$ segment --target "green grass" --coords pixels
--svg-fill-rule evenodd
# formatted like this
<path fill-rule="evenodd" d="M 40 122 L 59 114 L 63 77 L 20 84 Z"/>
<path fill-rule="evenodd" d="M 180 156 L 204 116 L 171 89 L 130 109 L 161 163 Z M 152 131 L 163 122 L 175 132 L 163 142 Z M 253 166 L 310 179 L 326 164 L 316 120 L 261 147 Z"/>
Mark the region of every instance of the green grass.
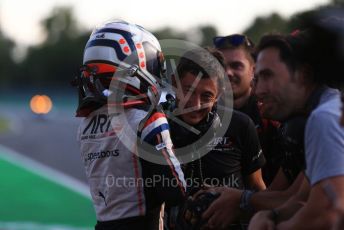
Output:
<path fill-rule="evenodd" d="M 96 222 L 95 215 L 91 200 L 60 185 L 46 179 L 18 166 L 4 160 L 0 159 L 0 230 L 1 228 L 1 223 L 36 223 L 44 225 L 57 225 L 92 228 Z"/>

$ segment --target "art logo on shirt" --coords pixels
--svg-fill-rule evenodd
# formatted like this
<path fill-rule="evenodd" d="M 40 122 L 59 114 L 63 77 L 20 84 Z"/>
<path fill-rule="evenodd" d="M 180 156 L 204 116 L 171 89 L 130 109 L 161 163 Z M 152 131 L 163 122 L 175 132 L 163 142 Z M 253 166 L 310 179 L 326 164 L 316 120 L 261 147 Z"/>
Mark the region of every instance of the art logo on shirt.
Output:
<path fill-rule="evenodd" d="M 118 126 L 114 126 L 111 121 L 113 117 L 119 115 L 117 114 L 112 115 L 102 114 L 98 114 L 92 118 L 84 130 L 83 130 L 81 140 L 90 139 L 101 138 L 107 136 L 112 136 L 117 134 L 115 133 L 119 133 L 122 129 L 122 127 Z"/>
<path fill-rule="evenodd" d="M 214 137 L 211 141 L 207 146 L 210 150 L 214 150 L 223 151 L 228 150 L 226 151 L 233 149 L 233 143 L 230 139 L 230 137 Z"/>

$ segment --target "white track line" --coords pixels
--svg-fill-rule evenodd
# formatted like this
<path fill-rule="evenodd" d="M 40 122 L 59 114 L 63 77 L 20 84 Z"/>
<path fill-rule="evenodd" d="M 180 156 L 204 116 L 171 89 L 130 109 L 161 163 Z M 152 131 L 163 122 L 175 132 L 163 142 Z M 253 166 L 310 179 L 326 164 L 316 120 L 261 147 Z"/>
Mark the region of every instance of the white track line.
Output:
<path fill-rule="evenodd" d="M 0 158 L 19 166 L 38 175 L 65 187 L 87 198 L 91 199 L 91 197 L 88 185 L 74 178 L 54 169 L 43 164 L 15 151 L 4 146 L 0 145 Z"/>

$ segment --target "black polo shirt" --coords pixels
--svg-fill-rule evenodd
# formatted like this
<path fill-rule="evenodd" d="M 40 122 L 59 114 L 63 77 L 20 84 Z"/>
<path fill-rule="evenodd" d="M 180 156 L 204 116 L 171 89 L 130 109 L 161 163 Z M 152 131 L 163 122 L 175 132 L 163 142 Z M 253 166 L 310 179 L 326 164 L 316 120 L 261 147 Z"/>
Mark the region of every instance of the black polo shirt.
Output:
<path fill-rule="evenodd" d="M 262 153 L 256 129 L 250 118 L 246 115 L 237 111 L 233 111 L 231 121 L 224 135 L 220 136 L 216 132 L 219 127 L 214 127 L 214 123 L 219 118 L 216 112 L 211 112 L 207 118 L 194 127 L 202 132 L 197 135 L 169 119 L 171 138 L 174 144 L 176 156 L 178 157 L 178 148 L 187 146 L 191 146 L 189 150 L 197 152 L 200 148 L 206 148 L 208 153 L 200 158 L 188 163 L 183 166 L 188 188 L 199 187 L 203 183 L 216 186 L 228 186 L 242 189 L 246 187 L 244 180 L 245 176 L 251 174 L 262 167 L 265 163 L 265 159 Z M 203 136 L 210 128 L 214 134 L 201 146 L 194 143 Z"/>

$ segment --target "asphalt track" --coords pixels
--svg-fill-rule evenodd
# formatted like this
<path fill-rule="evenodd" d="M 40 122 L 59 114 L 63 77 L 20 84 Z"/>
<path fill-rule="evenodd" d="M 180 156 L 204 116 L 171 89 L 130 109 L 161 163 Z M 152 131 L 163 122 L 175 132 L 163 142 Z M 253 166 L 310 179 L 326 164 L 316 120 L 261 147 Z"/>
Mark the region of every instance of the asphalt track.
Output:
<path fill-rule="evenodd" d="M 86 178 L 84 173 L 82 164 L 76 139 L 77 128 L 80 120 L 74 117 L 73 110 L 70 109 L 65 111 L 56 111 L 46 116 L 39 116 L 35 115 L 26 109 L 8 112 L 2 116 L 2 120 L 6 120 L 8 122 L 6 130 L 0 130 L 0 144 L 39 162 L 55 169 L 83 182 L 86 182 Z"/>
<path fill-rule="evenodd" d="M 0 103 L 0 179 L 1 183 L 0 190 L 0 230 L 59 230 L 92 229 L 95 222 L 95 216 L 76 140 L 76 136 L 79 119 L 74 117 L 74 109 L 70 107 L 56 106 L 47 116 L 38 116 L 33 114 L 25 104 L 5 103 Z"/>

